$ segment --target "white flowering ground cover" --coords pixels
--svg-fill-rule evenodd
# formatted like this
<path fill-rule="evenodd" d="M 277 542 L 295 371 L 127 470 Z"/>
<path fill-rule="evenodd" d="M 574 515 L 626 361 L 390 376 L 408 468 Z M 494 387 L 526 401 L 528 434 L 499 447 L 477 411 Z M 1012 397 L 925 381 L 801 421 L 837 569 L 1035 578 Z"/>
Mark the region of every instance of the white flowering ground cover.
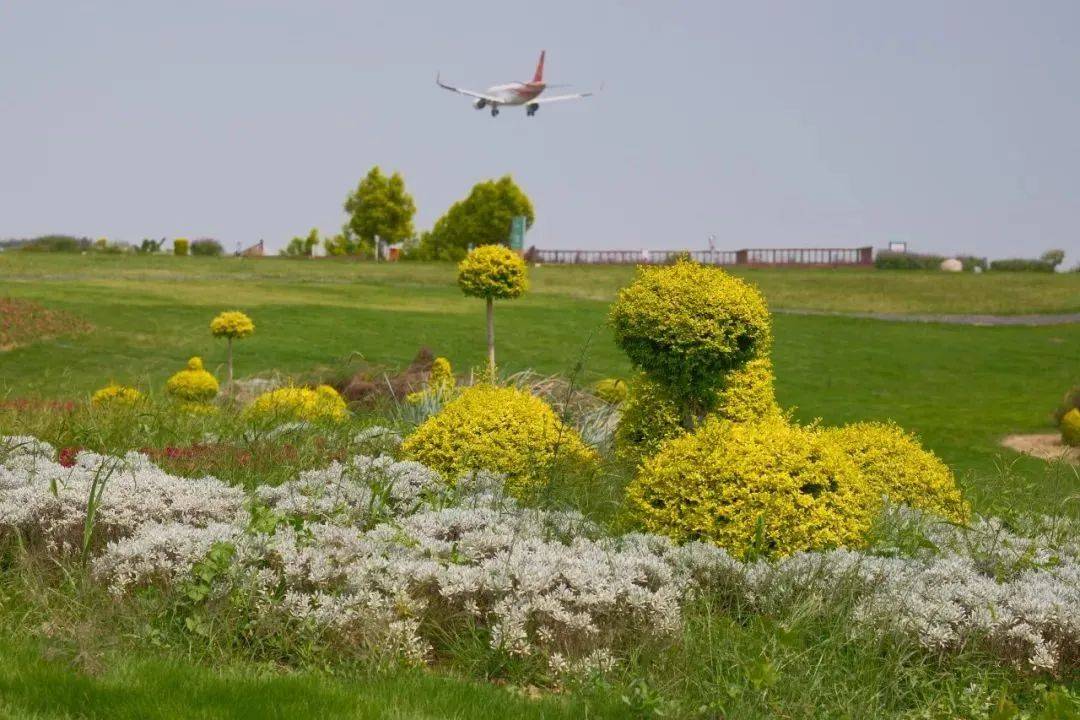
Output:
<path fill-rule="evenodd" d="M 1075 521 L 1034 517 L 1024 527 L 1008 529 L 997 519 L 980 519 L 962 529 L 899 507 L 892 512 L 871 551 L 840 550 L 745 563 L 706 543 L 677 546 L 657 535 L 609 535 L 576 512 L 525 507 L 503 494 L 499 478 L 479 473 L 449 488 L 435 472 L 417 463 L 360 455 L 247 494 L 212 477 L 194 479 L 172 476 L 136 452 L 120 458 L 81 452 L 70 469 L 57 463 L 55 449 L 30 437 L 6 437 L 0 449 L 0 537 L 17 537 L 61 560 L 84 555 L 93 578 L 119 598 L 148 587 L 183 589 L 196 574 L 210 579 L 200 602 L 242 595 L 253 622 L 275 627 L 315 628 L 372 655 L 424 664 L 440 654 L 448 628 L 478 628 L 494 650 L 544 662 L 556 676 L 608 671 L 642 643 L 665 641 L 679 633 L 686 605 L 699 596 L 769 614 L 811 595 L 825 606 L 848 604 L 852 627 L 902 637 L 934 654 L 978 647 L 1027 672 L 1074 674 L 1080 661 L 1080 542 Z M 217 566 L 212 575 L 203 574 L 211 553 Z"/>

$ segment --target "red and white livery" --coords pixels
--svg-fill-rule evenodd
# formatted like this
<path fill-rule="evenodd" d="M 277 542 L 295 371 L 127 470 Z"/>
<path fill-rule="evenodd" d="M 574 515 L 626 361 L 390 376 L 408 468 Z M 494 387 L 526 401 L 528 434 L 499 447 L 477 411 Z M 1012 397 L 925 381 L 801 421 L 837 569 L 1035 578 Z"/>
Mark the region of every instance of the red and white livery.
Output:
<path fill-rule="evenodd" d="M 476 109 L 490 108 L 492 117 L 498 116 L 500 106 L 519 106 L 524 105 L 528 116 L 534 116 L 541 104 L 587 98 L 595 93 L 587 92 L 545 97 L 539 97 L 549 86 L 544 83 L 543 78 L 545 51 L 542 51 L 532 81 L 511 83 L 493 86 L 482 92 L 473 91 L 441 83 L 441 76 L 437 76 L 437 84 L 445 89 L 474 98 L 473 104 Z"/>

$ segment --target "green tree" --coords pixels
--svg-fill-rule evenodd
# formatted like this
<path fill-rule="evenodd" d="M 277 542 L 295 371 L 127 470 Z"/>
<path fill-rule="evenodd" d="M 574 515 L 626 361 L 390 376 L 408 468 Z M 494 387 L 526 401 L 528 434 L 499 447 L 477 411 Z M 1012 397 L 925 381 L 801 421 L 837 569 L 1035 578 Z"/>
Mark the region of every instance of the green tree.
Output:
<path fill-rule="evenodd" d="M 478 247 L 484 245 L 507 244 L 513 216 L 523 215 L 526 219 L 526 227 L 531 227 L 535 218 L 533 206 L 527 195 L 514 182 L 510 176 L 506 175 L 497 180 L 484 181 L 475 185 L 467 198 L 454 204 L 435 224 L 432 230 L 422 236 L 417 254 L 424 259 L 432 259 L 460 261 L 467 255 L 469 246 Z"/>
<path fill-rule="evenodd" d="M 374 248 L 375 237 L 380 237 L 384 242 L 393 243 L 403 242 L 414 235 L 413 220 L 416 210 L 413 199 L 406 190 L 403 178 L 397 171 L 387 178 L 376 165 L 371 169 L 345 201 L 344 208 L 349 215 L 343 238 L 356 241 L 352 252 L 339 254 L 356 254 L 361 248 Z M 345 243 L 342 248 L 347 250 L 352 243 Z"/>
<path fill-rule="evenodd" d="M 1066 253 L 1060 249 L 1054 249 L 1045 251 L 1039 259 L 1048 264 L 1053 268 L 1055 268 L 1063 262 Z"/>
<path fill-rule="evenodd" d="M 278 253 L 283 256 L 294 257 L 311 257 L 315 248 L 319 243 L 319 234 L 317 228 L 312 228 L 306 237 L 293 237 L 288 246 Z"/>

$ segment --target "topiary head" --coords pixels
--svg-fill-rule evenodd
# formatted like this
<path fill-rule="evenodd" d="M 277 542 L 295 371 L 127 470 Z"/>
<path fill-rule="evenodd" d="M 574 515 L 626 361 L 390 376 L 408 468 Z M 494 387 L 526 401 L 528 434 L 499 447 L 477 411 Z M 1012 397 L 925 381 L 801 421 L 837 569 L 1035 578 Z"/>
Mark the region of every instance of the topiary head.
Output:
<path fill-rule="evenodd" d="M 204 367 L 203 362 L 199 356 L 193 356 L 188 360 L 186 365 L 186 369 L 192 371 L 203 371 Z"/>
<path fill-rule="evenodd" d="M 473 250 L 458 266 L 458 284 L 464 294 L 485 299 L 513 299 L 521 296 L 528 288 L 526 265 L 523 260 L 517 253 L 502 245 L 483 245 Z"/>
<path fill-rule="evenodd" d="M 210 329 L 213 336 L 237 339 L 244 338 L 252 334 L 256 330 L 253 322 L 245 313 L 238 311 L 224 311 L 217 316 L 210 322 Z"/>
<path fill-rule="evenodd" d="M 719 269 L 684 260 L 669 266 L 641 267 L 634 282 L 621 290 L 609 313 L 616 341 L 634 364 L 675 396 L 705 406 L 711 405 L 729 372 L 742 366 L 766 349 L 771 340 L 771 320 L 764 298 L 754 286 Z"/>

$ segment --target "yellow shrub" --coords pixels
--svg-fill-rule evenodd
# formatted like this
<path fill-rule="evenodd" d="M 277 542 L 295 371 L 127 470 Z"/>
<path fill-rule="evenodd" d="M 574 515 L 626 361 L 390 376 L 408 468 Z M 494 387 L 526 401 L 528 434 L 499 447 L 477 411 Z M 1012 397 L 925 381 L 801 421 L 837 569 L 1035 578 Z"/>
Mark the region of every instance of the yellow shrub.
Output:
<path fill-rule="evenodd" d="M 205 402 L 186 402 L 181 402 L 176 406 L 179 411 L 194 415 L 213 415 L 219 413 L 219 408 L 212 404 Z"/>
<path fill-rule="evenodd" d="M 851 457 L 876 498 L 887 496 L 892 502 L 905 504 L 957 522 L 967 521 L 970 511 L 963 498 L 951 470 L 933 453 L 923 448 L 916 438 L 895 424 L 872 422 L 859 422 L 839 428 L 821 430 L 827 442 L 834 444 Z"/>
<path fill-rule="evenodd" d="M 517 253 L 502 245 L 483 245 L 474 249 L 458 264 L 458 284 L 463 293 L 474 297 L 500 299 L 513 299 L 521 296 L 528 288 L 527 272 L 525 262 Z"/>
<path fill-rule="evenodd" d="M 210 323 L 211 334 L 215 337 L 224 337 L 236 339 L 241 339 L 253 334 L 255 327 L 253 322 L 245 313 L 238 311 L 225 311 L 216 316 Z"/>
<path fill-rule="evenodd" d="M 450 362 L 445 357 L 436 357 L 433 362 L 426 386 L 423 390 L 414 391 L 406 395 L 405 402 L 412 405 L 418 405 L 430 398 L 439 398 L 446 399 L 452 395 L 456 387 L 456 378 L 453 373 Z"/>
<path fill-rule="evenodd" d="M 681 260 L 670 266 L 640 267 L 635 281 L 621 290 L 608 313 L 616 341 L 634 365 L 664 386 L 668 394 L 696 411 L 705 411 L 715 403 L 715 393 L 722 388 L 725 375 L 741 367 L 754 357 L 765 354 L 771 337 L 771 319 L 764 298 L 755 286 L 718 268 L 704 266 L 688 260 Z"/>
<path fill-rule="evenodd" d="M 1063 415 L 1060 425 L 1062 440 L 1067 446 L 1080 447 L 1080 410 L 1074 408 Z"/>
<path fill-rule="evenodd" d="M 111 383 L 93 393 L 91 400 L 93 405 L 133 405 L 142 399 L 142 394 L 136 388 L 119 385 L 115 383 Z"/>
<path fill-rule="evenodd" d="M 335 389 L 327 385 L 321 385 L 314 389 L 299 387 L 285 387 L 264 393 L 256 398 L 243 413 L 246 419 L 255 421 L 278 420 L 297 420 L 313 422 L 325 421 L 338 422 L 345 420 L 348 416 L 347 406 L 344 400 Z"/>
<path fill-rule="evenodd" d="M 739 557 L 750 550 L 783 556 L 797 551 L 861 545 L 872 520 L 873 500 L 852 459 L 815 431 L 788 424 L 778 415 L 750 423 L 736 423 L 712 417 L 694 432 L 667 442 L 657 455 L 645 461 L 627 490 L 628 503 L 649 530 L 683 541 L 695 539 L 711 540 Z"/>
<path fill-rule="evenodd" d="M 512 490 L 541 484 L 555 465 L 574 467 L 588 466 L 596 460 L 596 453 L 586 446 L 574 430 L 564 425 L 544 400 L 518 389 L 484 384 L 468 388 L 420 426 L 406 440 L 402 448 L 404 455 L 436 469 L 452 482 L 463 473 L 472 470 L 488 470 L 505 474 Z"/>
<path fill-rule="evenodd" d="M 593 390 L 594 394 L 602 400 L 611 404 L 622 404 L 627 398 L 628 390 L 627 383 L 623 380 L 619 378 L 606 378 L 596 383 Z"/>
<path fill-rule="evenodd" d="M 169 378 L 166 384 L 166 392 L 175 399 L 183 401 L 202 403 L 209 401 L 217 395 L 219 387 L 218 383 L 214 376 L 204 369 L 201 358 L 196 356 L 189 360 L 186 369 L 179 371 Z"/>

